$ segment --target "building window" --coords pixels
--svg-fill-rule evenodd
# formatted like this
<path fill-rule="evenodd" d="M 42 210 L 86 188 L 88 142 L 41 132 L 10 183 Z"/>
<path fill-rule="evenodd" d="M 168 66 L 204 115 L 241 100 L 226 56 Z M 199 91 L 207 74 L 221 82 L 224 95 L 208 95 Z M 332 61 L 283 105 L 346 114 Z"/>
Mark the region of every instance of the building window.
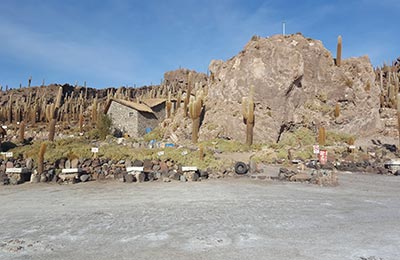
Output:
<path fill-rule="evenodd" d="M 134 116 L 134 112 L 129 112 L 129 117 L 133 117 Z"/>

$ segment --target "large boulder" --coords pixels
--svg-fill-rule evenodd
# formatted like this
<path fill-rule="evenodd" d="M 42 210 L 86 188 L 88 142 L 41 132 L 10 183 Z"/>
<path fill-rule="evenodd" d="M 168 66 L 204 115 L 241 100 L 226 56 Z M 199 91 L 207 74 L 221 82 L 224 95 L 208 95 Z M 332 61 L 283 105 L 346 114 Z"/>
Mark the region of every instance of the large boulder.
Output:
<path fill-rule="evenodd" d="M 267 38 L 253 37 L 239 54 L 227 61 L 215 60 L 211 62 L 209 69 L 211 73 L 206 104 L 206 111 L 200 133 L 200 139 L 206 140 L 220 136 L 228 137 L 240 141 L 245 141 L 245 126 L 241 112 L 242 97 L 248 97 L 250 86 L 254 85 L 255 119 L 254 138 L 256 142 L 277 141 L 285 131 L 296 125 L 301 125 L 315 129 L 322 124 L 329 130 L 350 133 L 360 135 L 367 135 L 378 130 L 382 127 L 379 119 L 379 88 L 375 86 L 375 74 L 368 57 L 344 59 L 341 67 L 337 67 L 331 54 L 323 45 L 321 41 L 306 38 L 300 34 L 287 36 L 278 35 Z M 339 117 L 333 116 L 336 104 L 341 108 Z"/>

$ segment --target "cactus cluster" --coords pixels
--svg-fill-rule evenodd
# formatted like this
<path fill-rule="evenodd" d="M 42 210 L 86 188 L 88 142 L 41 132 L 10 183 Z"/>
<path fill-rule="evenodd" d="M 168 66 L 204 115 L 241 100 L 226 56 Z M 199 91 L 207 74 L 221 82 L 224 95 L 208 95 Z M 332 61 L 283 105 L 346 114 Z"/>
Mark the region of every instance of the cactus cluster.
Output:
<path fill-rule="evenodd" d="M 398 68 L 394 65 L 390 66 L 384 65 L 384 66 L 375 70 L 376 76 L 379 80 L 380 90 L 381 90 L 380 99 L 380 104 L 381 108 L 388 108 L 397 109 L 399 86 L 400 81 L 399 78 L 400 72 L 399 74 Z"/>
<path fill-rule="evenodd" d="M 147 86 L 140 88 L 131 88 L 125 87 L 96 90 L 87 87 L 86 81 L 82 87 L 76 82 L 74 87 L 70 85 L 54 85 L 44 86 L 44 80 L 41 86 L 32 86 L 32 79 L 29 77 L 28 84 L 29 90 L 26 88 L 16 89 L 12 89 L 6 86 L 5 89 L 1 87 L 0 96 L 3 102 L 0 108 L 0 121 L 4 125 L 8 126 L 12 129 L 18 129 L 17 125 L 22 122 L 25 122 L 19 126 L 21 136 L 23 134 L 22 127 L 30 127 L 34 125 L 40 129 L 47 128 L 49 132 L 48 138 L 50 141 L 55 139 L 57 129 L 74 129 L 82 133 L 90 130 L 96 127 L 96 122 L 99 114 L 103 112 L 107 102 L 112 98 L 134 101 L 139 101 L 149 98 L 160 98 L 167 99 L 166 104 L 166 109 L 169 117 L 175 115 L 178 109 L 182 111 L 181 102 L 185 105 L 184 113 L 189 121 L 190 100 L 192 93 L 200 89 L 204 89 L 205 81 L 200 84 L 194 84 L 197 79 L 195 74 L 187 69 L 184 74 L 186 78 L 169 81 L 168 80 L 162 81 L 160 85 L 151 86 Z"/>

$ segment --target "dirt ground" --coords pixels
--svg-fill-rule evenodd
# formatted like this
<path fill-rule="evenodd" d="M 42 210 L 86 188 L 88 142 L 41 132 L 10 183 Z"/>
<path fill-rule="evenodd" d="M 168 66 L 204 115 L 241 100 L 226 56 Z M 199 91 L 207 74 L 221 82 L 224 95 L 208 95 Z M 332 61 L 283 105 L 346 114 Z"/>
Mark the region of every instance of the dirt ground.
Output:
<path fill-rule="evenodd" d="M 340 187 L 326 188 L 308 184 L 254 181 L 244 178 L 206 181 L 194 183 L 152 183 L 130 184 L 111 182 L 102 183 L 94 182 L 73 185 L 39 184 L 28 184 L 0 187 L 1 208 L 0 213 L 0 259 L 214 259 L 358 259 L 379 260 L 400 259 L 400 177 L 356 174 L 339 174 Z"/>

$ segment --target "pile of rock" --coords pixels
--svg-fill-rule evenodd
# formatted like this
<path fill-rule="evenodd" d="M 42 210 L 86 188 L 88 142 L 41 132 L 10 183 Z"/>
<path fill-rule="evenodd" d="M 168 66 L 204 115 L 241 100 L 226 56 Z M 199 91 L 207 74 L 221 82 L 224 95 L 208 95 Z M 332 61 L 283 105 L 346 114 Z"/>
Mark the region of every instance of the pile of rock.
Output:
<path fill-rule="evenodd" d="M 285 168 L 279 168 L 278 180 L 284 181 L 299 182 L 305 182 L 315 184 L 322 186 L 336 186 L 339 184 L 337 175 L 335 171 L 327 170 L 296 170 Z"/>
<path fill-rule="evenodd" d="M 5 184 L 18 184 L 29 180 L 33 183 L 45 182 L 70 183 L 86 182 L 92 180 L 117 180 L 129 183 L 134 182 L 156 181 L 157 180 L 168 182 L 173 181 L 200 181 L 208 178 L 210 170 L 201 170 L 194 168 L 188 170 L 171 160 L 152 160 L 148 159 L 144 160 L 122 160 L 116 161 L 108 159 L 99 158 L 93 159 L 73 159 L 61 158 L 54 163 L 44 162 L 44 172 L 39 174 L 33 164 L 33 159 L 16 159 L 0 160 L 0 183 Z M 24 169 L 23 172 L 29 175 L 22 175 L 19 171 L 14 172 L 9 169 Z"/>

